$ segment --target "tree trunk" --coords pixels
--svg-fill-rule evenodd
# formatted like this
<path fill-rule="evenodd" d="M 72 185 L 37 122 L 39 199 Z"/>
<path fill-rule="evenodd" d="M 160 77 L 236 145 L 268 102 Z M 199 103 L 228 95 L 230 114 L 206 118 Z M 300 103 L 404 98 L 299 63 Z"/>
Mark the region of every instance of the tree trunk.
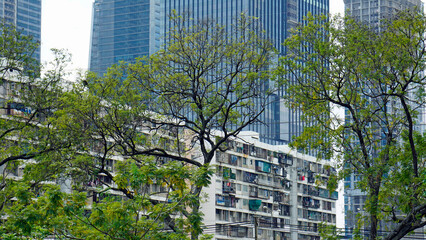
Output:
<path fill-rule="evenodd" d="M 373 180 L 370 180 L 371 194 L 371 199 L 370 220 L 370 232 L 369 239 L 371 240 L 375 240 L 377 239 L 378 221 L 377 214 L 378 216 L 378 197 L 380 190 L 380 180 L 375 179 L 371 179 Z"/>
<path fill-rule="evenodd" d="M 371 240 L 375 240 L 377 237 L 377 224 L 378 226 L 377 214 L 375 213 L 371 213 L 370 218 L 370 229 L 371 227 L 369 239 Z"/>
<path fill-rule="evenodd" d="M 192 229 L 191 232 L 191 240 L 197 240 L 199 236 L 200 233 L 195 229 Z M 193 206 L 192 211 L 192 215 L 194 215 L 194 216 L 199 214 L 199 204 L 195 205 L 197 206 Z"/>
<path fill-rule="evenodd" d="M 192 207 L 192 211 L 191 216 L 193 217 L 192 221 L 196 221 L 192 223 L 194 224 L 193 225 L 191 231 L 191 238 L 192 240 L 196 240 L 198 239 L 200 234 L 202 234 L 201 223 L 202 225 L 202 218 L 200 215 L 200 202 L 201 204 L 200 195 L 203 187 L 199 186 L 195 188 L 194 193 L 197 197 L 196 201 L 193 203 Z"/>

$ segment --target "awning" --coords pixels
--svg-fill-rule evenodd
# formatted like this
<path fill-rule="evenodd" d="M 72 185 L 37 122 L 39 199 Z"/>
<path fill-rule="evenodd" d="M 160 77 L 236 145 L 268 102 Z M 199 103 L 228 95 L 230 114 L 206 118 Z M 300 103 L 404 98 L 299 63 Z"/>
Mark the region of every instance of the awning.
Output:
<path fill-rule="evenodd" d="M 262 200 L 257 200 L 258 199 L 254 200 L 249 200 L 249 209 L 253 211 L 257 211 L 260 207 L 262 202 L 260 201 Z"/>

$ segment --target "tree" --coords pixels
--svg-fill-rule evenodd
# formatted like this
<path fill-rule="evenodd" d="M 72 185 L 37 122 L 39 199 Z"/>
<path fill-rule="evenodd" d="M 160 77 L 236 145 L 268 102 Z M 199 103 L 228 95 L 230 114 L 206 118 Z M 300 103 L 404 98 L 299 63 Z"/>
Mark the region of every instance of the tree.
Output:
<path fill-rule="evenodd" d="M 31 36 L 24 35 L 13 26 L 7 23 L 1 22 L 0 27 L 2 30 L 0 34 L 0 54 L 1 58 L 0 71 L 2 78 L 9 77 L 11 72 L 15 72 L 14 76 L 18 75 L 31 77 L 33 78 L 39 75 L 39 63 L 37 63 L 37 60 L 32 57 L 34 53 L 38 46 L 38 43 L 35 42 Z"/>
<path fill-rule="evenodd" d="M 68 55 L 62 51 L 54 50 L 56 56 L 51 68 L 41 76 L 41 64 L 32 57 L 38 45 L 31 37 L 22 34 L 11 25 L 1 24 L 0 41 L 1 45 L 0 52 L 1 57 L 0 66 L 1 81 L 0 90 L 0 149 L 0 214 L 3 220 L 0 226 L 1 239 L 12 239 L 21 238 L 25 235 L 40 236 L 44 234 L 38 227 L 29 223 L 43 217 L 42 215 L 34 215 L 30 207 L 31 197 L 43 195 L 48 187 L 47 182 L 55 182 L 63 171 L 64 167 L 63 162 L 69 154 L 68 150 L 71 145 L 67 138 L 67 134 L 56 128 L 51 114 L 59 105 L 58 97 L 64 88 L 64 67 L 68 59 Z"/>
<path fill-rule="evenodd" d="M 115 105 L 105 110 L 109 113 L 104 119 L 111 119 L 102 127 L 108 131 L 108 135 L 121 149 L 123 155 L 134 157 L 147 155 L 166 158 L 193 169 L 193 183 L 188 192 L 193 200 L 187 205 L 192 210 L 182 209 L 182 213 L 190 224 L 192 238 L 196 239 L 202 231 L 201 226 L 201 215 L 199 211 L 202 187 L 209 185 L 211 172 L 210 164 L 216 151 L 220 149 L 229 138 L 237 136 L 240 131 L 250 124 L 255 123 L 267 103 L 268 91 L 265 87 L 265 82 L 268 77 L 268 69 L 272 48 L 271 43 L 265 39 L 261 32 L 256 32 L 255 20 L 242 16 L 230 31 L 210 21 L 204 21 L 191 26 L 185 17 L 176 16 L 172 18 L 172 29 L 166 40 L 166 48 L 146 60 L 140 59 L 134 64 L 122 64 L 112 68 L 103 79 L 88 79 L 88 88 L 98 97 Z M 175 138 L 172 143 L 159 140 L 157 145 L 146 145 L 141 149 L 144 141 L 141 137 L 140 128 L 151 126 L 150 132 L 163 130 L 175 132 Z M 194 153 L 194 146 L 201 156 L 195 160 L 190 153 Z M 219 129 L 223 134 L 219 139 L 214 132 Z M 171 151 L 166 148 L 171 145 L 175 147 Z M 179 144 L 183 139 L 185 146 Z"/>
<path fill-rule="evenodd" d="M 59 81 L 63 79 L 58 74 L 63 69 L 56 69 L 46 72 L 45 76 L 40 77 L 40 65 L 32 56 L 38 45 L 30 36 L 26 36 L 17 31 L 13 26 L 2 24 L 0 34 L 0 57 L 1 90 L 0 101 L 0 168 L 1 172 L 0 179 L 0 215 L 5 216 L 5 208 L 16 197 L 16 193 L 23 189 L 36 191 L 42 181 L 51 180 L 59 168 L 51 159 L 59 157 L 59 150 L 65 149 L 66 145 L 51 126 L 50 111 L 57 107 L 57 95 L 60 89 Z M 24 166 L 32 169 L 31 178 L 22 178 L 22 171 Z M 59 59 L 64 56 L 61 52 L 57 51 L 57 67 L 61 67 L 63 61 Z M 44 171 L 36 171 L 42 169 Z"/>
<path fill-rule="evenodd" d="M 266 104 L 270 93 L 268 87 L 270 61 L 272 54 L 272 45 L 257 28 L 257 21 L 242 15 L 238 21 L 227 29 L 209 20 L 197 22 L 185 17 L 177 16 L 172 17 L 172 28 L 166 40 L 166 47 L 149 58 L 138 59 L 135 63 L 121 63 L 110 68 L 105 76 L 101 77 L 89 73 L 87 77 L 75 83 L 71 90 L 62 92 L 58 100 L 60 104 L 52 113 L 52 121 L 56 130 L 65 133 L 75 153 L 72 158 L 67 158 L 61 177 L 72 180 L 73 195 L 61 193 L 57 188 L 45 186 L 44 195 L 37 201 L 27 197 L 15 207 L 28 214 L 8 220 L 8 229 L 15 230 L 18 224 L 21 235 L 30 236 L 27 224 L 38 230 L 33 233 L 48 233 L 61 238 L 84 239 L 145 239 L 198 239 L 202 233 L 202 214 L 199 210 L 202 199 L 202 189 L 209 184 L 213 170 L 210 165 L 216 151 L 226 150 L 226 142 L 250 124 L 256 123 Z M 91 209 L 86 209 L 82 195 L 77 192 L 85 193 L 94 200 Z M 34 219 L 34 215 L 47 217 Z M 219 137 L 217 131 L 223 132 Z"/>
<path fill-rule="evenodd" d="M 415 130 L 418 113 L 424 108 L 426 80 L 423 73 L 425 66 L 425 42 L 426 18 L 421 14 L 414 12 L 400 12 L 394 19 L 382 22 L 382 30 L 378 33 L 373 26 L 369 26 L 347 17 L 307 17 L 305 25 L 297 27 L 293 36 L 284 42 L 289 54 L 282 59 L 279 73 L 283 76 L 282 85 L 288 89 L 285 101 L 288 106 L 301 109 L 306 120 L 311 122 L 312 126 L 306 128 L 301 136 L 295 139 L 294 146 L 300 148 L 310 147 L 319 150 L 320 156 L 329 158 L 336 157 L 342 170 L 337 177 L 341 179 L 351 173 L 358 173 L 361 177 L 358 187 L 367 193 L 368 199 L 365 210 L 369 213 L 370 239 L 378 239 L 378 221 L 383 220 L 395 223 L 396 225 L 384 239 L 399 239 L 414 230 L 426 225 L 425 173 L 424 140 Z M 345 120 L 336 115 L 336 109 L 343 109 L 345 113 Z"/>

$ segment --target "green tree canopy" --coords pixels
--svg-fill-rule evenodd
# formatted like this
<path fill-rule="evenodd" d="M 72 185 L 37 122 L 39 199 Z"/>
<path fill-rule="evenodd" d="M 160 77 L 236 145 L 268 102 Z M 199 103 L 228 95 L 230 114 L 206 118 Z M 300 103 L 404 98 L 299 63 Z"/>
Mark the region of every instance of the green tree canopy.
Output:
<path fill-rule="evenodd" d="M 199 210 L 203 199 L 202 188 L 208 185 L 213 171 L 210 165 L 216 151 L 226 149 L 225 143 L 229 138 L 236 137 L 240 131 L 250 124 L 257 122 L 267 103 L 270 91 L 267 87 L 270 80 L 269 67 L 273 52 L 272 45 L 258 28 L 257 20 L 242 16 L 230 30 L 211 21 L 196 22 L 186 17 L 172 16 L 172 24 L 164 49 L 147 58 L 137 59 L 135 63 L 122 63 L 112 66 L 105 76 L 100 77 L 90 73 L 67 90 L 61 91 L 49 119 L 54 129 L 71 148 L 66 157 L 57 161 L 63 167 L 58 178 L 72 187 L 72 194 L 62 193 L 58 187 L 42 184 L 39 198 L 35 199 L 36 194 L 29 192 L 13 205 L 8 212 L 11 216 L 4 226 L 4 236 L 35 237 L 53 235 L 59 238 L 70 239 L 171 239 L 202 238 L 202 214 Z M 92 208 L 85 206 L 86 197 Z M 16 209 L 25 214 L 12 214 Z M 218 138 L 217 131 L 223 132 Z"/>
<path fill-rule="evenodd" d="M 12 219 L 19 214 L 26 215 L 18 210 L 30 205 L 30 197 L 39 196 L 45 192 L 44 185 L 48 182 L 55 182 L 64 169 L 63 162 L 69 154 L 68 150 L 71 145 L 66 133 L 55 127 L 55 120 L 52 114 L 60 105 L 58 99 L 62 92 L 64 84 L 63 69 L 68 57 L 62 51 L 54 50 L 55 58 L 52 69 L 40 76 L 41 66 L 32 56 L 38 45 L 30 36 L 23 35 L 12 26 L 8 25 L 1 25 L 0 38 L 0 72 L 1 76 L 0 89 L 0 194 L 0 214 L 3 219 Z M 3 221 L 0 227 L 0 231 L 3 239 L 20 236 L 20 231 L 16 231 Z M 23 232 L 30 233 L 32 228 L 27 221 L 15 220 L 16 226 L 20 226 Z M 32 214 L 31 209 L 26 209 L 29 219 L 35 220 L 41 217 Z"/>
<path fill-rule="evenodd" d="M 422 14 L 415 12 L 400 12 L 394 19 L 383 21 L 380 33 L 375 26 L 370 26 L 347 17 L 307 17 L 306 24 L 297 28 L 293 36 L 286 40 L 288 55 L 282 59 L 279 74 L 283 76 L 282 86 L 288 90 L 285 99 L 288 106 L 302 110 L 306 121 L 311 122 L 312 126 L 306 128 L 301 136 L 295 139 L 294 146 L 300 148 L 310 147 L 319 150 L 320 156 L 337 158 L 341 168 L 340 179 L 351 173 L 359 174 L 361 178 L 358 187 L 367 194 L 368 200 L 366 206 L 369 216 L 370 239 L 378 239 L 378 221 L 383 220 L 397 224 L 384 239 L 399 239 L 415 229 L 425 226 L 426 203 L 425 194 L 425 176 L 424 137 L 415 131 L 419 112 L 424 109 L 426 80 L 424 73 L 425 65 L 425 41 L 426 19 Z M 336 109 L 344 112 L 345 119 L 336 115 Z"/>

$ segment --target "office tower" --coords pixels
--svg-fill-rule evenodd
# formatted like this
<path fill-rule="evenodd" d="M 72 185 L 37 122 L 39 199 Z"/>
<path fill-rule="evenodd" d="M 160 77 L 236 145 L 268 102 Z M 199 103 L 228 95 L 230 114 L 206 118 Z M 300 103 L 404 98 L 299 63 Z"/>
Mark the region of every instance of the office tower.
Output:
<path fill-rule="evenodd" d="M 34 41 L 41 42 L 41 0 L 0 0 L 0 17 L 7 23 L 12 24 L 16 26 L 17 30 L 22 31 L 23 34 L 33 36 Z M 34 54 L 34 58 L 40 61 L 40 46 Z"/>
<path fill-rule="evenodd" d="M 96 0 L 93 4 L 93 9 L 92 30 L 90 56 L 89 69 L 94 72 L 101 74 L 105 73 L 108 67 L 120 61 L 132 62 L 138 57 L 148 56 L 154 52 L 151 49 L 156 45 L 159 49 L 159 44 L 155 44 L 151 37 L 155 35 L 154 26 L 160 23 L 160 17 L 154 15 L 159 14 L 159 4 L 153 4 L 154 1 L 147 0 L 135 1 L 127 0 L 123 1 L 113 0 Z M 152 9 L 157 6 L 156 10 Z"/>
<path fill-rule="evenodd" d="M 203 190 L 209 196 L 203 204 L 201 208 L 204 214 L 205 234 L 214 234 L 214 239 L 230 239 L 295 240 L 299 239 L 320 240 L 318 230 L 320 223 L 336 225 L 336 208 L 337 192 L 330 193 L 324 184 L 317 185 L 316 180 L 320 180 L 325 183 L 334 169 L 325 167 L 327 163 L 316 158 L 293 151 L 286 145 L 272 145 L 259 142 L 257 133 L 251 132 L 241 132 L 238 140 L 231 140 L 227 142 L 228 148 L 226 152 L 217 151 L 213 163 L 216 167 L 216 172 L 212 177 L 210 185 Z"/>
<path fill-rule="evenodd" d="M 423 4 L 421 0 L 344 0 L 345 6 L 345 11 L 353 17 L 363 22 L 367 22 L 371 24 L 378 24 L 381 19 L 389 17 L 396 13 L 398 11 L 406 9 L 415 9 L 413 8 L 423 9 Z"/>
<path fill-rule="evenodd" d="M 382 19 L 389 18 L 399 11 L 409 9 L 416 9 L 423 12 L 423 2 L 420 0 L 344 0 L 346 13 L 358 20 L 364 23 L 369 24 L 379 31 L 380 31 L 380 22 Z M 345 226 L 347 230 L 356 226 L 357 220 L 357 215 L 366 215 L 363 211 L 367 197 L 367 195 L 359 189 L 356 186 L 361 176 L 352 173 L 351 175 L 346 177 L 344 181 L 345 187 L 344 199 L 345 207 Z M 415 131 L 425 131 L 425 109 L 419 109 L 419 115 L 416 122 Z M 392 227 L 390 223 L 380 222 L 380 230 L 385 232 L 388 227 Z M 347 238 L 352 238 L 350 230 L 347 234 Z M 386 144 L 386 141 L 382 141 L 382 145 Z M 348 117 L 350 113 L 346 112 L 346 116 Z"/>
<path fill-rule="evenodd" d="M 193 0 L 185 1 L 173 0 L 165 2 L 165 17 L 170 14 L 172 10 L 176 10 L 180 14 L 187 13 L 196 20 L 211 19 L 224 26 L 228 27 L 235 23 L 241 13 L 258 18 L 261 23 L 261 28 L 266 31 L 267 36 L 273 42 L 274 46 L 281 54 L 285 54 L 285 50 L 282 44 L 290 33 L 290 29 L 294 28 L 309 12 L 313 14 L 328 14 L 329 10 L 329 0 L 266 0 L 262 1 L 252 0 L 227 0 L 223 1 Z M 285 144 L 290 142 L 294 136 L 298 136 L 303 130 L 304 124 L 301 120 L 301 112 L 286 108 L 280 98 L 286 92 L 279 90 L 269 97 L 271 104 L 266 108 L 264 113 L 258 119 L 265 124 L 252 124 L 246 129 L 260 133 L 260 137 L 261 141 L 272 144 Z M 167 20 L 165 20 L 164 33 L 168 30 Z M 265 83 L 264 89 L 267 89 L 269 83 Z"/>
<path fill-rule="evenodd" d="M 179 15 L 186 14 L 197 20 L 210 19 L 221 25 L 228 26 L 235 22 L 242 12 L 250 16 L 258 17 L 264 29 L 280 54 L 284 54 L 285 50 L 282 44 L 291 29 L 301 22 L 308 12 L 315 14 L 329 14 L 329 0 L 220 0 L 145 0 L 141 1 L 121 0 L 95 0 L 93 7 L 92 34 L 89 69 L 101 75 L 105 73 L 108 67 L 122 60 L 132 62 L 134 58 L 151 54 L 158 50 L 164 43 L 164 37 L 170 29 L 169 17 L 174 9 Z M 254 124 L 249 126 L 247 130 L 259 132 L 261 141 L 273 144 L 285 144 L 290 142 L 293 136 L 299 135 L 303 129 L 304 124 L 301 120 L 301 112 L 287 109 L 279 99 L 285 92 L 281 89 L 269 98 L 271 103 L 262 115 L 259 120 L 266 124 Z M 269 87 L 267 82 L 264 87 Z"/>

